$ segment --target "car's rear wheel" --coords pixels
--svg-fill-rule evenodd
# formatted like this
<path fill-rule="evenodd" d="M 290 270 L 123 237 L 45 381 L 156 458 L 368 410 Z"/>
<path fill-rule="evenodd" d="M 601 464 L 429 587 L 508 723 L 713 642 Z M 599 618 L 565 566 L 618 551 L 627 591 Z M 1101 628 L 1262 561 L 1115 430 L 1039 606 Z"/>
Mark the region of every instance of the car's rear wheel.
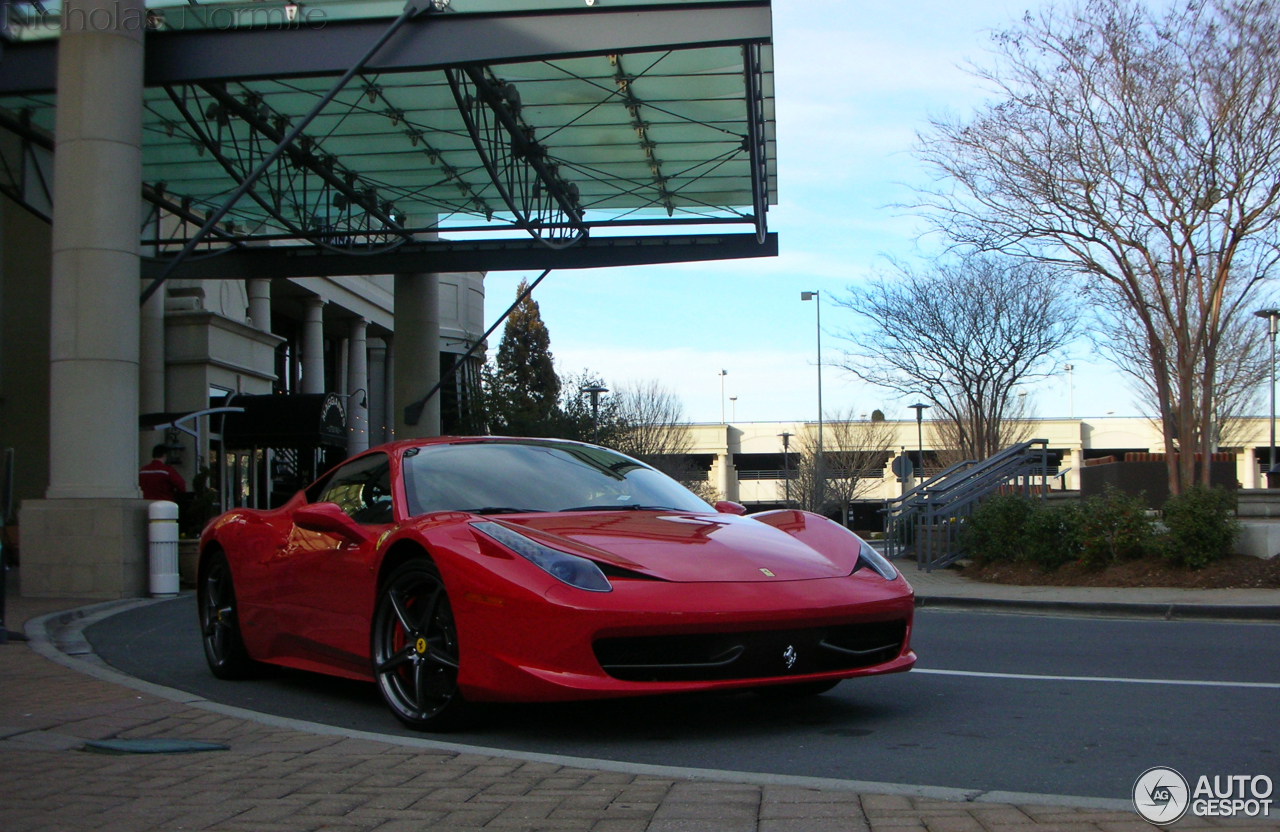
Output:
<path fill-rule="evenodd" d="M 425 731 L 447 731 L 459 729 L 467 723 L 472 711 L 458 689 L 459 653 L 456 626 L 443 580 L 434 564 L 424 558 L 410 561 L 394 570 L 379 590 L 371 631 L 373 671 L 381 694 L 396 718 L 412 729 Z"/>
<path fill-rule="evenodd" d="M 215 677 L 226 680 L 248 679 L 258 671 L 260 665 L 251 659 L 243 641 L 231 571 L 225 553 L 215 550 L 209 556 L 204 566 L 198 588 L 198 612 L 205 655 L 211 671 Z"/>
<path fill-rule="evenodd" d="M 754 689 L 755 694 L 768 699 L 790 699 L 816 696 L 828 692 L 839 684 L 841 680 L 829 680 L 766 686 Z"/>

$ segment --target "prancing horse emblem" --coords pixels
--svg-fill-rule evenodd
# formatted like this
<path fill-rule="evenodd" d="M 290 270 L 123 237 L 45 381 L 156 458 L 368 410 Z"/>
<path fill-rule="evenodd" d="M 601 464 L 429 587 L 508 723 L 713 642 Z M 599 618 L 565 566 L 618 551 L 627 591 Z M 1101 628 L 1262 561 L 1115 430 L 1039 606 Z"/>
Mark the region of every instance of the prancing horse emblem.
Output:
<path fill-rule="evenodd" d="M 775 573 L 774 573 L 767 568 L 761 567 L 760 570 L 765 576 L 771 577 L 775 577 Z"/>
<path fill-rule="evenodd" d="M 788 646 L 783 653 L 783 659 L 787 669 L 792 669 L 798 658 L 797 654 L 793 646 L 789 645 Z"/>

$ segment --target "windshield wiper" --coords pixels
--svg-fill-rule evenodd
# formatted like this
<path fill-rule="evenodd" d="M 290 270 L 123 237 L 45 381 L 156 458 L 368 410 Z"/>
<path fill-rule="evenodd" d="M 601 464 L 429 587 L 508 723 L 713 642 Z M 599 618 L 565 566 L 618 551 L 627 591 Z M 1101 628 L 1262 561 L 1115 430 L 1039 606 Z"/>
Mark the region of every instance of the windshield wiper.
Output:
<path fill-rule="evenodd" d="M 490 506 L 481 508 L 465 509 L 464 511 L 474 514 L 481 515 L 512 514 L 535 513 L 540 513 L 545 510 L 498 506 Z"/>
<path fill-rule="evenodd" d="M 602 505 L 597 504 L 563 509 L 559 510 L 565 512 L 606 511 L 639 510 L 666 511 L 677 511 L 679 510 L 668 506 L 634 504 Z"/>

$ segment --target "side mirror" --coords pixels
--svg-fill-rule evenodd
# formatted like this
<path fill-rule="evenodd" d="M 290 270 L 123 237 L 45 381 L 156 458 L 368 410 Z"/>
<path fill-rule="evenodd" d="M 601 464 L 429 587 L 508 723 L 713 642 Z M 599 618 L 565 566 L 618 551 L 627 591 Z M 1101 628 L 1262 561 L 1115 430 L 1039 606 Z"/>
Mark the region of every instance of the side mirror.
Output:
<path fill-rule="evenodd" d="M 736 502 L 728 501 L 717 501 L 714 506 L 715 510 L 720 513 L 742 516 L 747 513 L 746 507 Z"/>
<path fill-rule="evenodd" d="M 295 525 L 304 530 L 338 536 L 353 543 L 361 543 L 369 539 L 370 535 L 344 512 L 338 505 L 332 502 L 323 502 L 305 506 L 294 511 L 293 518 Z"/>

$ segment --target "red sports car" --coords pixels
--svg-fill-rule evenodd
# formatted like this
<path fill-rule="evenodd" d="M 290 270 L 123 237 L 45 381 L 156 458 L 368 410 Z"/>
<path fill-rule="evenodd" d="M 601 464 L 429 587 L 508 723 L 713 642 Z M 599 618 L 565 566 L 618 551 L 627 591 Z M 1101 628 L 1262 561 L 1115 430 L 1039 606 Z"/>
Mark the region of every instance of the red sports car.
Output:
<path fill-rule="evenodd" d="M 889 562 L 854 534 L 822 516 L 787 509 L 746 516 L 736 503 L 707 504 L 676 482 L 641 462 L 601 447 L 555 439 L 447 438 L 389 443 L 348 460 L 274 511 L 235 509 L 212 522 L 202 534 L 198 598 L 205 654 L 216 677 L 243 678 L 262 662 L 375 682 L 397 719 L 418 730 L 447 730 L 461 725 L 472 702 L 548 701 L 741 688 L 782 695 L 822 693 L 844 678 L 910 670 L 916 658 L 909 645 L 914 592 Z"/>

